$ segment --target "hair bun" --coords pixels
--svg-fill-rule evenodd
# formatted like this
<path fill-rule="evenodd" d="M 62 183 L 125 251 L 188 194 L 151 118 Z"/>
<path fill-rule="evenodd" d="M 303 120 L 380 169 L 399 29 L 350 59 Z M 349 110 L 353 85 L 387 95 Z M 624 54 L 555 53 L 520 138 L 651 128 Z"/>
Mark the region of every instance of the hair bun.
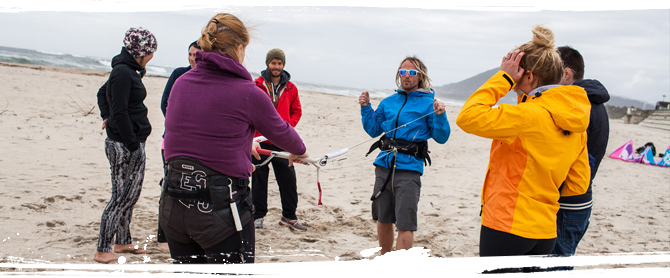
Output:
<path fill-rule="evenodd" d="M 532 33 L 533 31 L 533 37 L 532 42 L 537 45 L 543 47 L 550 48 L 554 48 L 554 36 L 553 32 L 549 29 L 544 27 L 541 25 L 534 25 L 533 28 Z"/>

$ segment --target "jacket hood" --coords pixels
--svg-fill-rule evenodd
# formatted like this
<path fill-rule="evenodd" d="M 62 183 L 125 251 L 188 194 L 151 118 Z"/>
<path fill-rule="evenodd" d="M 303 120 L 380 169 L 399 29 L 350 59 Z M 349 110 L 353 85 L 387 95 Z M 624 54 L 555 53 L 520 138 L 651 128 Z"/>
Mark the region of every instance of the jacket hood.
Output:
<path fill-rule="evenodd" d="M 283 70 L 283 72 L 282 72 L 279 84 L 274 84 L 277 85 L 284 85 L 289 82 L 291 77 L 290 75 L 287 71 Z M 271 81 L 271 78 L 267 70 L 268 69 L 261 71 L 261 76 L 267 81 Z"/>
<path fill-rule="evenodd" d="M 584 79 L 582 80 L 578 80 L 571 85 L 575 85 L 584 88 L 591 103 L 598 104 L 602 104 L 610 100 L 610 96 L 607 90 L 598 80 L 588 79 Z"/>
<path fill-rule="evenodd" d="M 122 47 L 121 53 L 113 57 L 111 65 L 114 67 L 121 64 L 125 64 L 132 68 L 134 70 L 139 71 L 143 70 L 143 69 L 131 54 L 127 51 L 125 47 Z"/>
<path fill-rule="evenodd" d="M 432 88 L 430 90 L 422 89 L 424 88 L 420 88 L 416 90 L 409 93 L 409 94 L 401 89 L 397 89 L 396 92 L 400 94 L 404 94 L 413 95 L 419 96 L 425 94 L 434 94 L 434 92 Z"/>
<path fill-rule="evenodd" d="M 556 125 L 562 129 L 574 133 L 580 133 L 586 131 L 589 124 L 590 112 L 590 103 L 588 98 L 584 89 L 578 86 L 569 85 L 551 88 L 533 97 L 529 97 L 531 103 L 537 103 L 550 113 Z"/>
<path fill-rule="evenodd" d="M 208 52 L 202 51 L 196 51 L 196 68 L 200 67 L 204 68 L 208 68 L 236 75 L 244 79 L 252 80 L 251 74 L 247 70 L 244 66 L 232 58 L 217 51 L 212 51 Z"/>

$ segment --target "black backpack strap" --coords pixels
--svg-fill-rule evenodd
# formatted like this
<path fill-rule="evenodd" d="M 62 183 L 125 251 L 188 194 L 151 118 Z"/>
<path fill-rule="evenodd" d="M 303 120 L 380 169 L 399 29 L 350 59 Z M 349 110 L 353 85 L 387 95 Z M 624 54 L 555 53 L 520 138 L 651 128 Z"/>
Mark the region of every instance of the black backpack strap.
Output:
<path fill-rule="evenodd" d="M 385 136 L 381 136 L 383 137 L 379 139 L 379 140 L 372 144 L 369 150 L 365 155 L 366 157 L 376 149 L 380 148 L 382 144 L 382 138 Z"/>
<path fill-rule="evenodd" d="M 374 193 L 370 199 L 372 201 L 373 201 L 381 195 L 381 194 L 385 189 L 387 185 L 392 178 L 394 171 L 395 167 L 396 157 L 395 153 L 394 153 L 392 158 L 390 167 L 389 172 L 385 181 L 381 188 L 378 192 Z"/>
<path fill-rule="evenodd" d="M 431 166 L 432 166 L 432 162 L 430 156 L 429 157 L 429 152 L 427 148 L 427 147 L 423 149 L 422 154 L 424 161 L 424 166 L 428 165 Z M 427 165 L 426 163 L 427 161 Z"/>

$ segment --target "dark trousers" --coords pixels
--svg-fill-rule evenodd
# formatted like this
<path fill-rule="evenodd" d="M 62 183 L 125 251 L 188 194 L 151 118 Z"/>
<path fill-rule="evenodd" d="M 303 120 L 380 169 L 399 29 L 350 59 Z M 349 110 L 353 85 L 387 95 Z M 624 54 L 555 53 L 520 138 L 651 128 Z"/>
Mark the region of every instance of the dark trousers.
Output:
<path fill-rule="evenodd" d="M 571 256 L 575 254 L 578 245 L 588 228 L 590 222 L 589 219 L 591 214 L 592 208 L 589 208 L 581 210 L 573 210 L 559 209 L 557 216 L 557 241 L 552 254 L 564 256 Z"/>
<path fill-rule="evenodd" d="M 592 209 L 591 207 L 583 210 L 575 210 L 559 209 L 557 216 L 557 241 L 552 253 L 559 256 L 571 256 L 575 254 L 578 245 L 587 230 L 590 223 L 589 219 L 591 214 Z M 575 267 L 569 266 L 561 266 L 553 269 L 556 270 L 571 270 Z"/>
<path fill-rule="evenodd" d="M 550 239 L 533 239 L 525 238 L 508 233 L 499 231 L 481 226 L 480 238 L 480 257 L 493 256 L 539 255 L 550 255 L 556 242 L 556 238 Z M 521 267 L 519 268 L 503 268 L 483 271 L 484 274 L 511 273 L 521 273 L 544 272 L 550 269 L 535 267 Z"/>
<path fill-rule="evenodd" d="M 297 185 L 296 176 L 294 167 L 288 167 L 288 159 L 273 158 L 271 162 L 279 189 L 282 206 L 282 215 L 287 218 L 292 219 L 297 219 L 296 212 L 298 202 Z M 254 207 L 253 219 L 264 218 L 268 211 L 267 204 L 268 185 L 269 169 L 268 165 L 256 169 L 252 174 L 252 199 Z M 261 148 L 276 151 L 284 151 L 273 145 L 265 143 L 261 143 Z M 268 156 L 261 155 L 260 161 L 252 157 L 252 163 L 257 164 L 264 161 Z"/>
<path fill-rule="evenodd" d="M 160 225 L 160 216 L 157 231 L 157 242 L 160 243 L 166 243 L 167 241 L 166 237 Z M 167 174 L 167 164 L 165 160 L 164 153 L 164 149 L 161 149 L 161 153 L 163 164 L 164 173 L 163 177 Z M 162 187 L 164 182 L 164 178 L 163 178 L 162 178 L 160 183 L 161 189 L 162 191 Z"/>
<path fill-rule="evenodd" d="M 508 233 L 499 231 L 482 226 L 480 234 L 480 257 L 493 256 L 504 256 L 527 255 L 547 255 L 552 254 L 552 251 L 556 242 L 556 238 L 550 239 L 533 239 L 525 238 Z"/>
<path fill-rule="evenodd" d="M 182 243 L 167 236 L 167 241 L 170 249 L 171 257 L 173 260 L 173 264 L 219 264 L 242 263 L 239 255 L 241 239 L 237 232 L 215 245 L 206 249 L 201 248 L 196 242 L 192 240 L 188 243 Z M 245 263 L 254 263 L 255 251 L 255 232 L 252 220 L 243 227 L 242 235 L 244 242 L 244 255 Z"/>

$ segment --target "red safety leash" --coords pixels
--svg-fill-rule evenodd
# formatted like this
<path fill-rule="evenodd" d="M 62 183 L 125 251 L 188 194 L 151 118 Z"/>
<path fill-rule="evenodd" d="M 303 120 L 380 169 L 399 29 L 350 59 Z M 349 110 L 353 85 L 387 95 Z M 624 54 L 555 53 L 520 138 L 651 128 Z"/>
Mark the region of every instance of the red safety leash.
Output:
<path fill-rule="evenodd" d="M 322 191 L 319 179 L 319 173 L 320 167 L 317 166 L 317 183 L 319 194 L 318 205 L 322 205 L 321 198 L 322 200 Z"/>

